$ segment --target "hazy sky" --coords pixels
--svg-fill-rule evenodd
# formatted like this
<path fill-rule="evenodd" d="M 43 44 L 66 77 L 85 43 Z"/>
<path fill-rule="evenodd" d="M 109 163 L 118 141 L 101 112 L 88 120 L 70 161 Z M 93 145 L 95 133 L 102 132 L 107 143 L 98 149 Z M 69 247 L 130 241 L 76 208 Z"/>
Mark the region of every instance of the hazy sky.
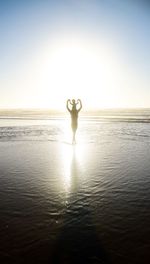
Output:
<path fill-rule="evenodd" d="M 0 0 L 0 34 L 1 38 L 0 45 L 0 108 L 47 108 L 64 109 L 66 98 L 82 98 L 85 108 L 116 107 L 150 107 L 150 5 L 148 0 L 58 0 L 51 1 L 49 0 Z"/>

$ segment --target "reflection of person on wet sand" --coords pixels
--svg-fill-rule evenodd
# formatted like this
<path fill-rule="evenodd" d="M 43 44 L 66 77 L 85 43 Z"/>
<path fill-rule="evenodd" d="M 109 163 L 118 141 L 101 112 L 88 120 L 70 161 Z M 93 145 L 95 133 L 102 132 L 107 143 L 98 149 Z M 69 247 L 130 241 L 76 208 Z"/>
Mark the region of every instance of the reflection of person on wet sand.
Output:
<path fill-rule="evenodd" d="M 71 125 L 73 134 L 72 143 L 73 144 L 77 143 L 76 142 L 75 137 L 78 125 L 78 114 L 82 107 L 82 103 L 80 99 L 77 100 L 77 103 L 73 98 L 72 101 L 69 99 L 68 98 L 66 105 L 67 108 L 71 115 Z M 79 104 L 80 105 L 78 109 L 77 108 L 76 106 Z M 69 108 L 72 107 L 71 109 Z"/>

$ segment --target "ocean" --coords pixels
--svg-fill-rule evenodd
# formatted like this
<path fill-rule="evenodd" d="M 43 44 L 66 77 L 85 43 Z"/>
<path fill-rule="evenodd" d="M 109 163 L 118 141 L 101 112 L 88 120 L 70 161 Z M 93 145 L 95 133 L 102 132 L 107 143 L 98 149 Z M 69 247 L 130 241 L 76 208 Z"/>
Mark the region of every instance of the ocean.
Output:
<path fill-rule="evenodd" d="M 76 145 L 71 145 L 70 115 L 56 116 L 41 113 L 21 114 L 1 114 L 0 121 L 0 254 L 0 263 L 42 263 L 114 263 L 145 264 L 150 262 L 150 227 L 149 223 L 150 213 L 149 205 L 150 199 L 150 109 L 138 109 L 136 110 L 103 111 L 90 115 L 80 115 Z"/>

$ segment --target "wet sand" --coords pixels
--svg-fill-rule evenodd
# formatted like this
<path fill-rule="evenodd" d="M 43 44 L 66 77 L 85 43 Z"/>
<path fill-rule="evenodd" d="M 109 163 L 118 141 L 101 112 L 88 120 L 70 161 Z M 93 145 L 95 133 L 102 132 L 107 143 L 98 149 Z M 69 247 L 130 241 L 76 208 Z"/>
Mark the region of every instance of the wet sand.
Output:
<path fill-rule="evenodd" d="M 117 141 L 103 142 L 100 146 L 95 143 L 79 144 L 74 147 L 68 143 L 51 141 L 45 142 L 28 141 L 0 142 L 0 202 L 0 255 L 1 263 L 146 263 L 150 256 L 149 250 L 150 228 L 149 222 L 150 212 L 149 208 L 150 198 L 149 188 L 150 184 L 149 146 L 144 142 L 126 142 Z"/>

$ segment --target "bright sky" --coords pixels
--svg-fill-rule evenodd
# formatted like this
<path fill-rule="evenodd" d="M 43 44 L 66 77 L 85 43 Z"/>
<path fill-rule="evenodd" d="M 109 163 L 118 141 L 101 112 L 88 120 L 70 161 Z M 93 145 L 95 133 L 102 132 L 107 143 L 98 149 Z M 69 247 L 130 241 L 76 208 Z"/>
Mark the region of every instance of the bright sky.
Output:
<path fill-rule="evenodd" d="M 150 6 L 146 0 L 72 0 L 0 0 L 0 34 L 1 38 L 0 45 L 0 108 L 40 108 L 65 109 L 66 98 L 81 98 L 85 108 L 91 109 L 109 107 L 150 107 Z"/>

